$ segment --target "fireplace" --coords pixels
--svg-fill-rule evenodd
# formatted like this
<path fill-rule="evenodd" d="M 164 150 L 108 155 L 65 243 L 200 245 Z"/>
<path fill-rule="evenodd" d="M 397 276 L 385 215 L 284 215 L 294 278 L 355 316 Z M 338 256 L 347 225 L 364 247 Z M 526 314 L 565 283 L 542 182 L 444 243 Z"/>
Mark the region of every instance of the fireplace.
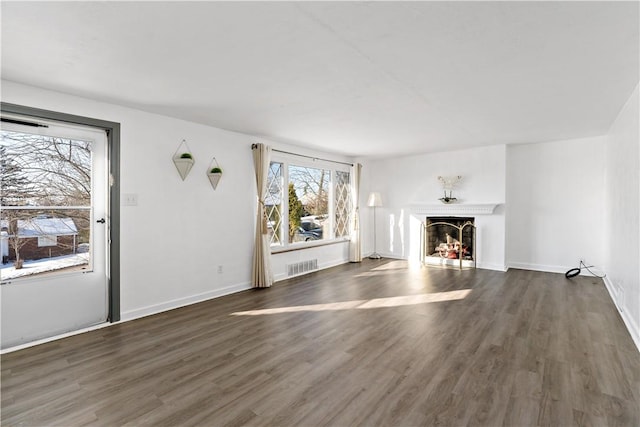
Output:
<path fill-rule="evenodd" d="M 427 217 L 422 225 L 421 254 L 422 263 L 429 265 L 456 266 L 460 268 L 476 266 L 476 236 L 475 219 L 471 217 L 439 217 Z"/>

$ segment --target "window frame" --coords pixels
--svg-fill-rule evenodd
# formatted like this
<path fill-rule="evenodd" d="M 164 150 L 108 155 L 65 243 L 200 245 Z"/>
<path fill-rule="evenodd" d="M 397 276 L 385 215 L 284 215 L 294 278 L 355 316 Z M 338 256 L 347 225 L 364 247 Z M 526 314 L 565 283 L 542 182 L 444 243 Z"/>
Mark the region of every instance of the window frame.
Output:
<path fill-rule="evenodd" d="M 58 236 L 56 235 L 39 235 L 41 236 L 37 236 L 37 246 L 40 247 L 53 247 L 57 246 L 58 242 Z"/>
<path fill-rule="evenodd" d="M 346 172 L 351 174 L 351 168 L 349 165 L 318 159 L 308 159 L 304 157 L 286 154 L 287 153 L 272 153 L 270 163 L 282 163 L 282 178 L 283 180 L 281 200 L 281 211 L 280 244 L 276 245 L 270 245 L 270 249 L 272 254 L 310 248 L 338 243 L 346 242 L 350 240 L 350 235 L 335 237 L 335 199 L 336 171 Z M 289 166 L 295 166 L 312 168 L 330 170 L 330 181 L 328 199 L 328 210 L 327 214 L 330 222 L 329 229 L 329 233 L 330 237 L 324 239 L 312 241 L 305 241 L 289 243 L 287 232 L 289 225 L 288 191 L 289 179 Z M 353 179 L 350 175 L 350 183 Z"/>

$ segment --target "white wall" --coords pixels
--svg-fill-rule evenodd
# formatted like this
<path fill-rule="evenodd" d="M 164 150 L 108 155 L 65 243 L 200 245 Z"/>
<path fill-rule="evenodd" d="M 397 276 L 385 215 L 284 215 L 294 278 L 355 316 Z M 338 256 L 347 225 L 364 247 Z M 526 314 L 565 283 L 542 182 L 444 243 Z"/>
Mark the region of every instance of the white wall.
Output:
<path fill-rule="evenodd" d="M 507 153 L 507 257 L 510 267 L 555 272 L 565 272 L 571 268 L 578 267 L 580 257 L 603 270 L 603 260 L 604 176 L 605 165 L 604 156 L 606 137 L 599 137 L 544 143 L 508 146 Z"/>
<path fill-rule="evenodd" d="M 475 215 L 479 245 L 477 251 L 479 268 L 505 270 L 505 215 L 504 211 L 505 193 L 505 171 L 506 149 L 504 145 L 456 151 L 363 161 L 362 203 L 361 207 L 364 253 L 368 255 L 373 249 L 371 230 L 372 209 L 365 206 L 369 191 L 380 191 L 385 206 L 377 209 L 377 251 L 384 256 L 417 260 L 419 256 L 419 225 L 427 215 L 412 215 L 412 205 L 437 205 L 441 203 L 438 199 L 443 196 L 442 187 L 437 176 L 463 175 L 462 183 L 453 193 L 459 204 L 476 204 L 495 203 L 499 205 L 493 215 Z"/>
<path fill-rule="evenodd" d="M 605 221 L 605 267 L 607 275 L 605 281 L 612 296 L 639 349 L 640 349 L 640 194 L 640 172 L 639 91 L 637 86 L 611 128 L 606 149 L 606 196 L 604 205 L 606 210 Z"/>
<path fill-rule="evenodd" d="M 248 288 L 250 281 L 256 202 L 255 178 L 250 144 L 261 141 L 255 137 L 127 108 L 9 82 L 2 80 L 2 101 L 32 107 L 97 118 L 121 123 L 121 194 L 134 193 L 138 195 L 138 207 L 121 206 L 121 307 L 124 320 Z M 346 243 L 273 255 L 275 277 L 283 277 L 285 264 L 312 256 L 324 267 L 347 261 Z M 182 139 L 186 139 L 196 159 L 196 164 L 184 183 L 180 178 L 171 159 Z M 205 171 L 214 155 L 224 171 L 224 175 L 215 192 L 210 186 Z M 335 160 L 350 161 L 346 158 L 305 151 L 305 153 Z M 262 140 L 276 148 L 290 149 L 293 147 Z M 217 273 L 218 266 L 224 267 L 221 274 Z"/>

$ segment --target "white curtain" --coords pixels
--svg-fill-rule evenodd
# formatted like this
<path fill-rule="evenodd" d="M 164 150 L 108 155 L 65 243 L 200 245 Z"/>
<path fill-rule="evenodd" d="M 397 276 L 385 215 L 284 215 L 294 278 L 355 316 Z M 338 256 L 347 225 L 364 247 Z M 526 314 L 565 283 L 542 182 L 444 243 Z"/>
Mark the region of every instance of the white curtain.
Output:
<path fill-rule="evenodd" d="M 273 275 L 271 267 L 270 252 L 270 245 L 268 233 L 267 216 L 264 202 L 267 191 L 268 174 L 270 165 L 271 148 L 260 143 L 252 145 L 254 165 L 256 175 L 257 191 L 258 198 L 256 230 L 253 261 L 252 276 L 252 286 L 255 288 L 261 288 L 270 287 L 273 283 Z"/>
<path fill-rule="evenodd" d="M 350 237 L 349 250 L 349 262 L 362 262 L 362 255 L 360 233 L 359 195 L 360 179 L 362 164 L 356 163 L 351 168 L 351 172 L 350 174 L 352 183 L 351 190 L 352 204 Z"/>

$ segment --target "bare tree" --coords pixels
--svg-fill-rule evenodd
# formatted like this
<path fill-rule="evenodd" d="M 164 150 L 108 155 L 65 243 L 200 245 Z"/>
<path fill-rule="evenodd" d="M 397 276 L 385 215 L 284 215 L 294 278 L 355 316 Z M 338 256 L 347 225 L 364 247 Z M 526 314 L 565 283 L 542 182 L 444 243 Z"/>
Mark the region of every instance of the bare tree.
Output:
<path fill-rule="evenodd" d="M 30 222 L 34 215 L 72 218 L 78 230 L 88 230 L 80 233 L 80 239 L 88 241 L 89 216 L 91 212 L 87 209 L 91 204 L 91 142 L 41 135 L 7 131 L 2 131 L 0 141 L 2 152 L 1 169 L 2 191 L 0 196 L 2 209 L 2 218 L 7 224 L 10 243 L 16 255 L 16 260 L 20 261 L 20 250 L 27 241 L 19 235 L 19 224 Z M 54 210 L 48 206 L 57 206 L 82 207 L 77 209 Z M 42 209 L 16 209 L 16 207 L 42 207 Z"/>
<path fill-rule="evenodd" d="M 3 132 L 2 137 L 3 143 L 9 153 L 14 156 L 16 165 L 27 180 L 31 191 L 31 197 L 27 202 L 31 205 L 65 205 L 69 206 L 90 205 L 91 195 L 91 142 L 74 140 L 62 138 L 11 132 Z"/>
<path fill-rule="evenodd" d="M 297 191 L 303 194 L 301 197 L 306 211 L 311 215 L 320 216 L 328 214 L 328 197 L 329 193 L 328 189 L 330 181 L 331 174 L 330 170 L 311 168 L 307 167 L 291 166 L 289 169 L 289 179 L 294 185 Z"/>
<path fill-rule="evenodd" d="M 13 266 L 17 269 L 21 269 L 24 261 L 21 257 L 20 250 L 25 246 L 28 240 L 21 237 L 19 233 L 19 223 L 24 220 L 25 216 L 24 211 L 14 210 L 5 211 L 3 208 L 3 218 L 5 218 L 8 223 L 8 239 L 9 245 L 14 252 L 16 258 Z"/>
<path fill-rule="evenodd" d="M 16 259 L 15 266 L 18 269 L 22 267 L 22 261 L 20 257 L 20 249 L 28 242 L 24 239 L 21 239 L 18 232 L 18 222 L 27 218 L 28 213 L 23 210 L 14 209 L 17 207 L 25 206 L 27 202 L 34 194 L 24 173 L 21 167 L 17 162 L 17 157 L 16 153 L 9 150 L 3 144 L 0 148 L 0 206 L 2 209 L 2 228 L 6 228 L 7 234 L 8 242 L 15 254 Z"/>

